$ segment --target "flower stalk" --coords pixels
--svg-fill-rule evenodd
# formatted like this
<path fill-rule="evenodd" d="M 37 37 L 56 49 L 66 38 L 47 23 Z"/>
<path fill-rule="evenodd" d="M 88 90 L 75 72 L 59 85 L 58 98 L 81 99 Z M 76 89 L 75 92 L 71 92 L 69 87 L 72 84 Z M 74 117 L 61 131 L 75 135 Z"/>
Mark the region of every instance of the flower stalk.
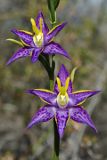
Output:
<path fill-rule="evenodd" d="M 52 158 L 52 160 L 59 160 L 59 156 L 60 146 L 60 139 L 58 131 L 57 126 L 55 119 L 53 119 L 53 123 L 54 137 L 54 150 Z M 50 90 L 53 91 L 54 85 L 54 75 L 55 63 L 53 59 L 52 60 L 52 65 L 50 75 L 49 79 L 50 77 Z"/>
<path fill-rule="evenodd" d="M 54 135 L 54 150 L 52 158 L 52 160 L 59 160 L 60 145 L 60 139 L 57 126 L 55 119 L 54 117 L 53 121 L 53 125 Z M 55 27 L 56 23 L 56 13 L 54 9 L 54 7 L 51 0 L 50 1 L 50 6 L 51 18 L 52 28 Z M 51 56 L 52 60 L 51 58 L 52 62 L 52 73 L 51 71 L 52 74 L 50 78 L 50 90 L 54 91 L 53 90 L 54 86 L 54 77 L 55 63 L 53 59 L 54 56 L 55 55 Z M 48 8 L 49 6 L 49 0 L 48 1 Z"/>

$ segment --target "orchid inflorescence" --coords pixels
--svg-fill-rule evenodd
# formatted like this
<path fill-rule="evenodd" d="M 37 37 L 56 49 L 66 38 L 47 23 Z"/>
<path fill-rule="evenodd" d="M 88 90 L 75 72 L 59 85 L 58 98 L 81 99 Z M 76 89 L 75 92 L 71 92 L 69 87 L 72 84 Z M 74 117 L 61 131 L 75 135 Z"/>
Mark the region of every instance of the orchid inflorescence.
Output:
<path fill-rule="evenodd" d="M 88 113 L 84 110 L 82 106 L 81 106 L 86 99 L 90 97 L 95 95 L 95 94 L 99 93 L 99 91 L 85 90 L 77 91 L 73 91 L 73 83 L 71 79 L 70 80 L 70 76 L 64 65 L 62 65 L 58 74 L 56 80 L 54 87 L 54 91 L 53 92 L 49 90 L 41 89 L 36 89 L 28 90 L 28 93 L 33 94 L 41 98 L 46 104 L 46 105 L 39 109 L 39 110 L 33 117 L 31 121 L 28 126 L 28 128 L 29 128 L 36 124 L 40 122 L 45 122 L 53 118 L 55 118 L 57 124 L 58 130 L 60 137 L 62 137 L 65 129 L 68 118 L 69 118 L 77 122 L 86 124 L 88 125 L 96 131 L 97 131 Z"/>
<path fill-rule="evenodd" d="M 66 126 L 68 119 L 70 119 L 79 123 L 87 124 L 88 125 L 93 129 L 97 132 L 97 130 L 90 116 L 87 112 L 83 107 L 82 105 L 86 100 L 86 99 L 99 93 L 100 91 L 87 90 L 75 91 L 74 92 L 73 84 L 73 80 L 75 72 L 76 69 L 74 68 L 70 75 L 65 66 L 62 64 L 59 71 L 55 81 L 54 83 L 54 74 L 55 62 L 53 64 L 53 59 L 52 60 L 52 64 L 50 64 L 50 60 L 49 58 L 57 54 L 60 55 L 64 56 L 69 59 L 70 59 L 70 57 L 66 51 L 57 43 L 53 41 L 53 38 L 64 28 L 66 24 L 65 22 L 58 25 L 55 25 L 50 31 L 45 21 L 44 17 L 42 13 L 43 12 L 39 12 L 36 19 L 31 18 L 32 32 L 24 31 L 26 30 L 21 30 L 13 29 L 12 32 L 19 37 L 20 41 L 13 39 L 8 39 L 8 40 L 20 45 L 22 47 L 15 53 L 14 53 L 7 63 L 7 65 L 11 63 L 20 58 L 29 57 L 30 55 L 31 59 L 32 63 L 33 63 L 41 59 L 39 59 L 41 55 L 47 60 L 47 55 L 48 57 L 48 61 L 45 61 L 43 58 L 41 62 L 44 66 L 48 73 L 50 80 L 50 84 L 53 83 L 55 84 L 50 89 L 52 90 L 42 89 L 33 89 L 27 90 L 27 94 L 28 93 L 38 96 L 44 103 L 45 101 L 45 106 L 41 107 L 34 115 L 27 127 L 27 128 L 31 128 L 32 126 L 37 124 L 41 122 L 46 122 L 50 120 L 50 119 L 54 119 L 57 126 L 58 133 L 60 138 L 62 138 L 64 133 L 64 130 Z M 48 64 L 43 64 L 46 62 Z"/>
<path fill-rule="evenodd" d="M 63 29 L 66 24 L 67 23 L 62 23 L 56 26 L 50 30 L 45 22 L 44 17 L 42 13 L 43 12 L 39 12 L 38 16 L 37 17 L 35 21 L 32 17 L 31 20 L 32 28 L 33 32 L 30 32 L 22 30 L 13 29 L 12 32 L 19 37 L 20 41 L 19 41 L 12 39 L 6 39 L 10 41 L 11 41 L 20 45 L 22 47 L 9 59 L 10 60 L 6 63 L 9 64 L 16 60 L 20 58 L 29 57 L 30 55 L 32 63 L 36 62 L 37 61 L 40 54 L 44 55 L 50 55 L 57 54 L 62 55 L 68 58 L 69 58 L 69 56 L 67 52 L 57 43 L 53 41 L 53 38 Z"/>

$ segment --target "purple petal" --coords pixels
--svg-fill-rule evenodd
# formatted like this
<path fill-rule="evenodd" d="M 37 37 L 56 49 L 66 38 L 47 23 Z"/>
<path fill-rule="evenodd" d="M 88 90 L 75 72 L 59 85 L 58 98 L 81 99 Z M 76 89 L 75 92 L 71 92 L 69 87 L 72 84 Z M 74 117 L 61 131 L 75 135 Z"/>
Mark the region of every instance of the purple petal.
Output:
<path fill-rule="evenodd" d="M 12 57 L 11 57 L 7 63 L 7 65 L 8 65 L 18 59 L 21 58 L 27 57 L 31 55 L 32 51 L 32 49 L 24 48 L 19 49 Z"/>
<path fill-rule="evenodd" d="M 58 107 L 57 102 L 57 94 L 55 92 L 53 95 L 48 97 L 46 100 L 47 102 L 56 107 Z"/>
<path fill-rule="evenodd" d="M 56 94 L 55 93 L 48 90 L 40 89 L 36 89 L 32 90 L 28 90 L 27 92 L 34 95 L 38 96 L 38 97 L 42 98 L 42 100 L 46 102 L 51 104 L 55 104 L 56 102 Z"/>
<path fill-rule="evenodd" d="M 60 24 L 55 27 L 47 34 L 46 38 L 46 42 L 47 42 L 51 41 L 53 37 L 54 37 L 65 27 L 66 23 L 65 22 L 61 24 Z"/>
<path fill-rule="evenodd" d="M 44 17 L 42 13 L 43 12 L 39 12 L 37 17 L 36 20 L 36 24 L 39 29 L 40 29 L 39 23 L 40 19 L 40 17 L 43 21 L 43 25 L 42 26 L 44 35 L 46 35 L 49 31 L 47 24 L 46 25 Z"/>
<path fill-rule="evenodd" d="M 64 129 L 65 129 L 68 118 L 68 112 L 69 111 L 65 110 L 58 109 L 56 112 L 56 118 L 58 130 L 60 138 L 62 138 L 64 133 Z"/>
<path fill-rule="evenodd" d="M 50 42 L 47 46 L 46 45 L 44 50 L 43 53 L 46 54 L 50 55 L 57 54 L 62 55 L 68 58 L 69 58 L 69 55 L 68 54 L 59 44 L 52 41 L 53 42 Z"/>
<path fill-rule="evenodd" d="M 74 107 L 69 110 L 70 118 L 75 121 L 81 123 L 89 125 L 89 126 L 97 132 L 97 130 L 92 120 L 91 119 L 90 115 L 81 107 L 80 106 L 76 106 Z"/>
<path fill-rule="evenodd" d="M 13 29 L 12 32 L 18 36 L 19 36 L 19 37 L 23 42 L 29 46 L 30 46 L 34 47 L 35 45 L 33 41 L 33 36 L 25 31 Z"/>
<path fill-rule="evenodd" d="M 79 105 L 77 104 L 84 102 L 85 99 L 86 101 L 86 99 L 99 93 L 101 91 L 97 91 L 87 90 L 85 91 L 84 89 L 83 91 L 79 91 L 72 93 L 73 98 L 74 96 L 75 101 L 75 105 Z"/>
<path fill-rule="evenodd" d="M 31 128 L 32 126 L 37 124 L 41 122 L 46 122 L 53 118 L 54 118 L 54 107 L 46 105 L 47 106 L 42 107 L 37 111 L 32 119 L 28 125 L 27 128 Z"/>
<path fill-rule="evenodd" d="M 41 49 L 34 49 L 32 53 L 32 55 L 31 59 L 32 63 L 36 62 L 38 59 L 39 55 L 41 51 Z"/>
<path fill-rule="evenodd" d="M 67 108 L 71 108 L 75 106 L 76 104 L 76 100 L 74 95 L 70 93 L 69 95 L 68 93 L 69 99 L 69 101 L 67 105 Z"/>
<path fill-rule="evenodd" d="M 57 76 L 58 76 L 60 80 L 62 85 L 64 86 L 67 78 L 69 75 L 69 74 L 64 65 L 63 64 L 60 68 L 59 72 Z M 71 80 L 69 83 L 68 92 L 71 93 L 72 91 L 72 85 Z M 58 89 L 57 82 L 55 82 L 54 90 L 57 94 L 59 92 Z"/>

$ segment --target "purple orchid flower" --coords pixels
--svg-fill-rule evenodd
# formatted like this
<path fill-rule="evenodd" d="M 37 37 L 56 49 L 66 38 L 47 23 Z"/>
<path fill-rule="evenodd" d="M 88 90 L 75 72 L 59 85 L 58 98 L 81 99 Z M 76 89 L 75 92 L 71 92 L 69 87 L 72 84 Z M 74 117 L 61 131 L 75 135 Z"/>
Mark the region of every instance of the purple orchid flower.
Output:
<path fill-rule="evenodd" d="M 38 89 L 28 90 L 28 93 L 33 94 L 40 97 L 41 99 L 47 103 L 48 104 L 44 106 L 39 109 L 34 116 L 31 121 L 28 125 L 28 129 L 29 128 L 36 124 L 40 122 L 45 122 L 53 118 L 55 118 L 57 125 L 60 138 L 63 136 L 66 125 L 68 118 L 69 118 L 77 122 L 89 125 L 92 128 L 96 131 L 97 131 L 95 126 L 89 115 L 86 110 L 83 109 L 82 104 L 86 99 L 100 92 L 101 91 L 84 90 L 73 92 L 72 85 L 73 82 L 72 82 L 69 74 L 64 65 L 62 65 L 58 74 L 56 80 L 54 87 L 54 91 L 53 92 L 48 90 L 40 89 Z"/>
<path fill-rule="evenodd" d="M 45 22 L 43 14 L 40 12 L 35 21 L 32 17 L 31 20 L 31 21 L 33 32 L 33 33 L 27 31 L 14 29 L 11 31 L 15 34 L 20 38 L 20 41 L 19 41 L 12 39 L 6 39 L 21 45 L 21 48 L 11 57 L 7 63 L 7 65 L 20 58 L 22 58 L 26 57 L 31 56 L 31 60 L 33 64 L 35 62 L 37 61 L 40 54 L 46 55 L 50 55 L 57 54 L 62 55 L 68 58 L 69 58 L 69 56 L 67 52 L 57 43 L 53 41 L 53 38 L 63 29 L 66 24 L 67 23 L 62 23 L 56 26 L 51 30 L 49 32 L 49 29 Z"/>

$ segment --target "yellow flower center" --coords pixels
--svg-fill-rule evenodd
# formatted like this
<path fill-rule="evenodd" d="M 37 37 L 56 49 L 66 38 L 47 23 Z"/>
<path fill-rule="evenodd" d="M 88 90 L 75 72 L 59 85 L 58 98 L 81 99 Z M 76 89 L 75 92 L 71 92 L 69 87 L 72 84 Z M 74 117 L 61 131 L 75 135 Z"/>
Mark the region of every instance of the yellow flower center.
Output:
<path fill-rule="evenodd" d="M 43 43 L 44 38 L 42 30 L 43 21 L 42 18 L 40 18 L 39 23 L 40 29 L 38 29 L 38 26 L 37 28 L 36 23 L 34 19 L 32 17 L 31 20 L 32 28 L 34 33 L 33 40 L 35 44 L 39 47 L 41 47 Z"/>
<path fill-rule="evenodd" d="M 69 100 L 68 94 L 66 93 L 65 95 L 61 95 L 60 92 L 57 97 L 57 102 L 59 106 L 63 106 L 62 107 L 67 105 Z"/>
<path fill-rule="evenodd" d="M 38 34 L 37 36 L 35 35 L 33 36 L 33 40 L 35 44 L 39 47 L 41 47 L 43 43 L 43 33 Z"/>
<path fill-rule="evenodd" d="M 69 84 L 70 78 L 69 77 L 66 79 L 65 86 L 61 86 L 61 82 L 59 78 L 57 76 L 57 81 L 59 92 L 58 96 L 57 97 L 57 102 L 60 107 L 66 107 L 66 105 L 67 105 L 69 101 L 69 97 L 67 91 Z"/>

